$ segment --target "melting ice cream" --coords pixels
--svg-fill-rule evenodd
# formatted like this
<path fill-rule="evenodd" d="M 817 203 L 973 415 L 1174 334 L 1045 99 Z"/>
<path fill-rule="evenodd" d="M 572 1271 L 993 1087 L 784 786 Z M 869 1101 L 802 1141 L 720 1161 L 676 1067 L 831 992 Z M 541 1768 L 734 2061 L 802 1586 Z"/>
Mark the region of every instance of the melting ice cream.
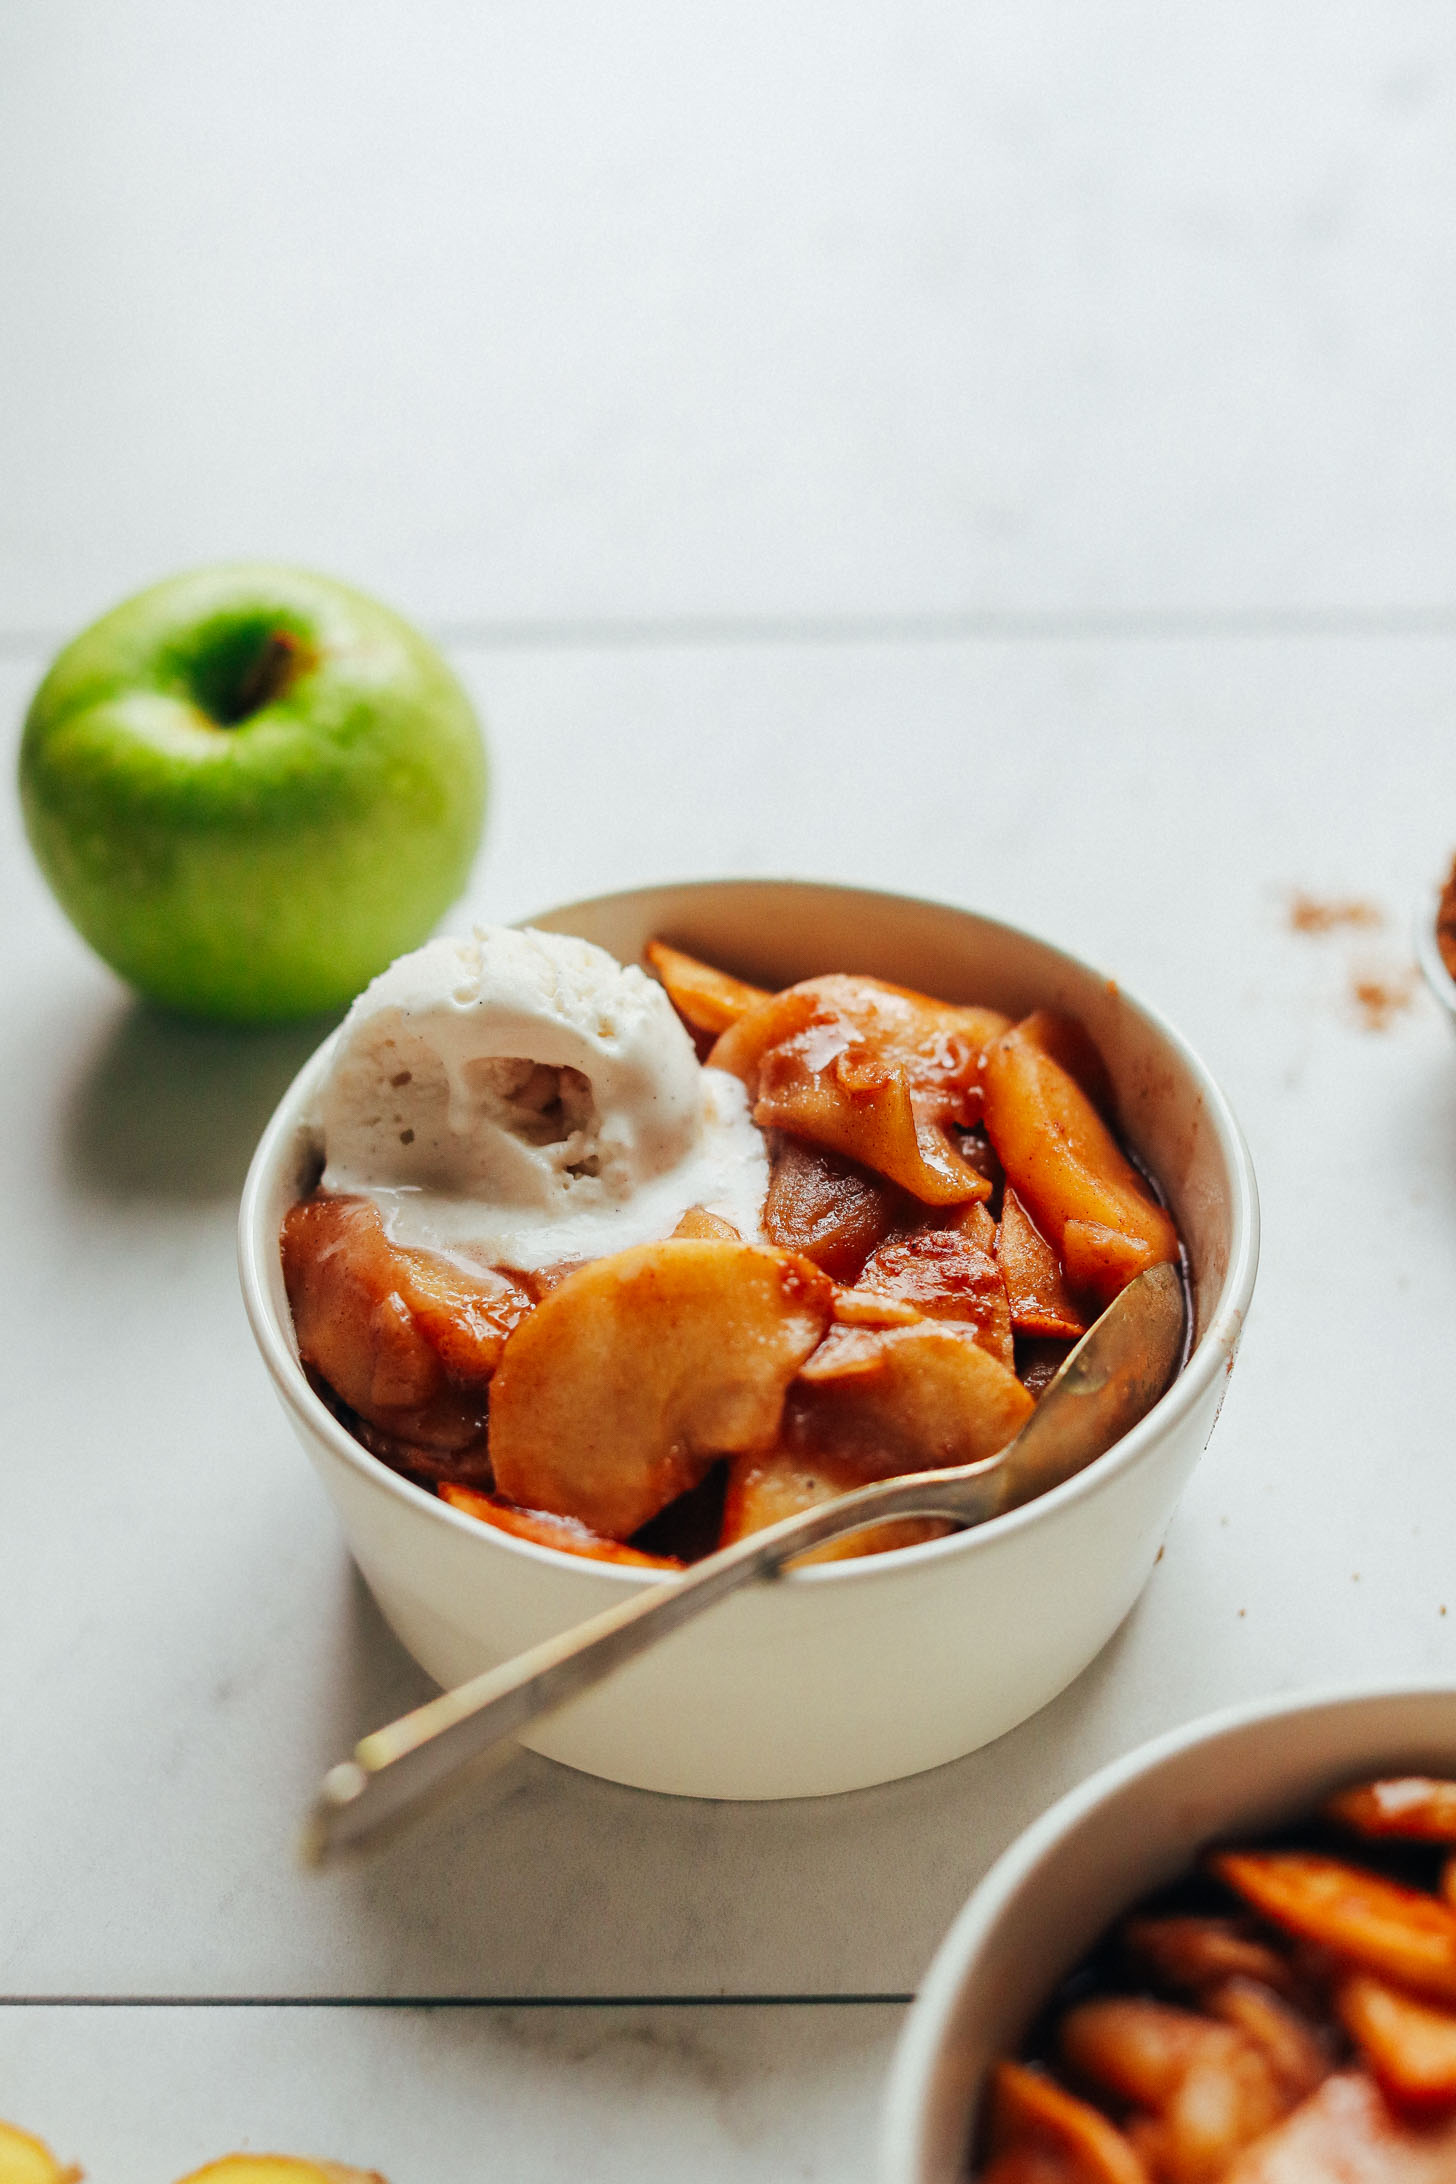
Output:
<path fill-rule="evenodd" d="M 663 990 L 644 973 L 577 937 L 479 925 L 467 937 L 437 939 L 392 964 L 358 998 L 346 1019 L 320 1101 L 327 1192 L 366 1195 L 378 1205 L 391 1239 L 487 1264 L 530 1270 L 568 1259 L 594 1257 L 668 1235 L 689 1206 L 704 1205 L 756 1241 L 768 1176 L 766 1154 L 739 1080 L 699 1065 L 692 1043 Z"/>

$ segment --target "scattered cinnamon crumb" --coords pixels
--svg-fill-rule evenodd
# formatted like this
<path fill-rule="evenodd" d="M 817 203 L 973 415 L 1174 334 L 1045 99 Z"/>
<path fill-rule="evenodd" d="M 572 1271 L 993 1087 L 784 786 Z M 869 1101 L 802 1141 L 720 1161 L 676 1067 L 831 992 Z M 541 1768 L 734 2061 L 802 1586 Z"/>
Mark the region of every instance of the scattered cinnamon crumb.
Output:
<path fill-rule="evenodd" d="M 1415 991 L 1415 973 L 1407 967 L 1398 972 L 1379 974 L 1353 974 L 1351 982 L 1351 997 L 1365 1029 L 1376 1033 L 1388 1029 L 1392 1021 L 1412 1005 Z"/>
<path fill-rule="evenodd" d="M 1377 904 L 1363 899 L 1320 899 L 1301 891 L 1293 891 L 1289 901 L 1288 917 L 1291 930 L 1308 935 L 1322 935 L 1341 928 L 1378 929 L 1385 924 L 1385 914 Z"/>

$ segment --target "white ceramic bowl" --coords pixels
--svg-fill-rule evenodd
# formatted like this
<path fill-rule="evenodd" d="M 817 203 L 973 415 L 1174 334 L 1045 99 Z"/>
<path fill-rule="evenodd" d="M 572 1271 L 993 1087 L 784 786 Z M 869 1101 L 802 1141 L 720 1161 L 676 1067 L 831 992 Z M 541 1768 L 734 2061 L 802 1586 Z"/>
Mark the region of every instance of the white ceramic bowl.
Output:
<path fill-rule="evenodd" d="M 1059 1983 L 1109 1925 L 1139 1899 L 1185 1870 L 1210 1840 L 1257 1836 L 1296 1818 L 1346 1781 L 1385 1772 L 1451 1772 L 1456 1766 L 1456 1689 L 1424 1685 L 1283 1696 L 1207 1717 L 1118 1760 L 1062 1799 L 1012 1845 L 973 1894 L 935 1957 L 902 2034 L 887 2097 L 881 2167 L 884 2184 L 963 2184 L 984 2076 L 992 2061 L 1015 2053 L 1024 2032 Z"/>
<path fill-rule="evenodd" d="M 988 1002 L 1015 1014 L 1046 1004 L 1080 1017 L 1106 1056 L 1129 1137 L 1165 1187 L 1192 1259 L 1196 1342 L 1187 1368 L 1139 1426 L 1072 1483 L 984 1527 L 918 1547 L 795 1573 L 731 1598 L 539 1726 L 524 1741 L 546 1755 L 612 1780 L 678 1794 L 745 1799 L 818 1795 L 894 1779 L 956 1758 L 1011 1728 L 1062 1690 L 1094 1656 L 1129 1610 L 1149 1573 L 1179 1493 L 1215 1423 L 1254 1281 L 1258 1206 L 1247 1150 L 1220 1090 L 1177 1034 L 1099 973 L 1018 930 L 944 905 L 826 885 L 744 881 L 645 889 L 553 910 L 535 923 L 586 937 L 631 962 L 654 934 L 774 987 L 833 968 L 869 972 L 949 998 Z M 313 1394 L 298 1364 L 281 1271 L 277 1234 L 285 1209 L 308 1179 L 315 1148 L 306 1119 L 329 1057 L 325 1046 L 290 1087 L 259 1145 L 239 1216 L 242 1285 L 253 1330 L 293 1427 L 330 1493 L 354 1556 L 393 1630 L 430 1675 L 450 1686 L 587 1617 L 643 1582 L 636 1573 L 524 1542 L 458 1513 L 368 1456 Z"/>

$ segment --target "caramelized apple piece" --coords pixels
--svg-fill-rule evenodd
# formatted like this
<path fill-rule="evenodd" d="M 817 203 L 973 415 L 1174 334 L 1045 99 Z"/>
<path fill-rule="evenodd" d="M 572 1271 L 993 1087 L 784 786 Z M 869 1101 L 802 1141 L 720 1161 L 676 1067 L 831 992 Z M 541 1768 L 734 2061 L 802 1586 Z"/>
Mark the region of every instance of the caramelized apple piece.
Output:
<path fill-rule="evenodd" d="M 1134 1275 L 1155 1264 L 1178 1259 L 1177 1235 L 1169 1216 L 1152 1199 L 1079 1084 L 1019 1025 L 1001 1036 L 987 1052 L 982 1078 L 986 1128 L 1005 1167 L 1008 1181 L 1058 1255 L 1072 1285 L 1108 1302 Z"/>
<path fill-rule="evenodd" d="M 721 1544 L 727 1546 L 786 1517 L 820 1505 L 866 1482 L 861 1469 L 824 1454 L 804 1455 L 781 1449 L 758 1455 L 742 1455 L 730 1459 Z M 797 1556 L 791 1567 L 891 1551 L 944 1536 L 956 1527 L 937 1519 L 910 1518 L 885 1521 Z"/>
<path fill-rule="evenodd" d="M 313 1368 L 305 1368 L 308 1379 L 321 1399 L 360 1444 L 387 1466 L 433 1490 L 445 1481 L 487 1487 L 492 1483 L 485 1430 L 483 1407 L 479 1432 L 476 1439 L 451 1448 L 429 1447 L 385 1431 L 343 1403 L 333 1388 Z"/>
<path fill-rule="evenodd" d="M 1330 1798 L 1323 1809 L 1329 1818 L 1367 1838 L 1393 1837 L 1420 1841 L 1456 1843 L 1456 1782 L 1426 1777 L 1400 1777 L 1372 1781 L 1350 1787 Z"/>
<path fill-rule="evenodd" d="M 469 1273 L 431 1253 L 391 1244 L 376 1207 L 363 1198 L 317 1196 L 291 1207 L 283 1223 L 281 1246 L 284 1277 L 303 1364 L 321 1376 L 348 1406 L 389 1435 L 432 1451 L 459 1449 L 479 1439 L 484 1429 L 487 1388 L 509 1331 L 532 1310 L 525 1289 L 500 1273 Z"/>
<path fill-rule="evenodd" d="M 1205 2006 L 1211 2014 L 1246 2035 L 1262 2051 L 1286 2100 L 1292 2105 L 1315 2089 L 1331 2071 L 1331 2060 L 1317 2027 L 1269 1983 L 1238 1975 L 1225 1980 L 1205 1993 Z"/>
<path fill-rule="evenodd" d="M 378 2172 L 366 2172 L 337 2163 L 277 2155 L 235 2154 L 210 2163 L 181 2180 L 181 2184 L 386 2184 Z"/>
<path fill-rule="evenodd" d="M 970 1127 L 979 1117 L 981 1055 L 1007 1021 L 993 1011 L 956 1007 L 870 978 L 831 974 L 788 989 L 749 1011 L 717 1041 L 709 1063 L 741 1076 L 755 1102 L 754 1119 L 763 1127 L 775 1126 L 845 1155 L 895 1182 L 926 1204 L 951 1204 L 990 1195 L 991 1182 L 966 1162 L 950 1135 L 951 1126 Z"/>
<path fill-rule="evenodd" d="M 41 2140 L 11 2124 L 0 2122 L 0 2184 L 79 2184 L 84 2172 L 78 2167 L 62 2165 Z"/>
<path fill-rule="evenodd" d="M 1014 1370 L 1012 1319 L 1005 1284 L 988 1242 L 994 1240 L 994 1226 L 980 1205 L 974 1210 L 984 1217 L 989 1237 L 966 1228 L 920 1227 L 908 1235 L 895 1235 L 872 1252 L 857 1284 L 861 1291 L 879 1292 L 913 1305 L 924 1317 L 967 1325 L 977 1342 L 1010 1372 Z"/>
<path fill-rule="evenodd" d="M 1016 1377 L 967 1334 L 942 1322 L 926 1320 L 898 1329 L 837 1328 L 803 1368 L 790 1403 L 785 1432 L 786 1446 L 840 1458 L 864 1480 L 974 1462 L 997 1451 L 1013 1438 L 1035 1405 Z"/>
<path fill-rule="evenodd" d="M 1360 2072 L 1342 2072 L 1328 2078 L 1316 2092 L 1232 2165 L 1221 2184 L 1451 2184 L 1456 2174 L 1456 2123 L 1414 2127 L 1403 2123 L 1393 2112 L 1373 2079 Z"/>
<path fill-rule="evenodd" d="M 1324 1856 L 1299 1852 L 1227 1852 L 1213 1855 L 1210 1868 L 1255 1910 L 1276 1925 L 1398 1985 L 1440 2001 L 1456 2003 L 1456 1913 L 1435 1898 Z"/>
<path fill-rule="evenodd" d="M 488 1443 L 498 1491 L 520 1506 L 575 1517 L 597 1534 L 624 1541 L 680 1494 L 701 1482 L 716 1457 L 776 1445 L 788 1385 L 829 1324 L 833 1288 L 809 1262 L 768 1248 L 718 1241 L 669 1239 L 588 1263 L 550 1292 L 508 1339 L 492 1385 Z"/>
<path fill-rule="evenodd" d="M 717 1035 L 727 1030 L 754 1006 L 771 998 L 767 992 L 714 968 L 655 939 L 645 949 L 646 960 L 685 1023 L 696 1032 Z"/>
<path fill-rule="evenodd" d="M 1004 1192 L 1002 1217 L 997 1236 L 996 1256 L 1006 1291 L 1012 1327 L 1019 1334 L 1038 1337 L 1077 1340 L 1086 1330 L 1087 1323 L 1069 1294 L 1056 1254 L 1038 1231 L 1013 1189 L 1008 1186 Z"/>
<path fill-rule="evenodd" d="M 1334 1998 L 1341 2021 L 1362 2052 L 1389 2100 L 1406 2115 L 1427 2115 L 1456 2107 L 1456 2013 L 1432 2007 L 1367 1974 L 1355 1974 L 1340 1982 Z"/>
<path fill-rule="evenodd" d="M 1197 1995 L 1234 1977 L 1257 1982 L 1288 1996 L 1295 1990 L 1290 1965 L 1269 1944 L 1250 1935 L 1234 1919 L 1191 1915 L 1167 1915 L 1130 1918 L 1122 1929 L 1123 1944 L 1135 1963 L 1151 1972 L 1158 1982 Z"/>
<path fill-rule="evenodd" d="M 982 2184 L 1040 2184 L 1043 2177 L 1057 2184 L 1149 2184 L 1148 2172 L 1125 2137 L 1104 2115 L 1042 2074 L 1010 2061 L 996 2064 L 992 2079 L 989 2137 L 991 2157 Z"/>
<path fill-rule="evenodd" d="M 763 1213 L 764 1234 L 773 1245 L 805 1255 L 838 1282 L 854 1283 L 870 1252 L 888 1235 L 906 1213 L 910 1202 L 893 1186 L 840 1155 L 777 1133 L 772 1152 L 770 1182 Z"/>
<path fill-rule="evenodd" d="M 1162 2184 L 1215 2184 L 1238 2154 L 1285 2115 L 1292 2106 L 1261 2047 L 1235 2028 L 1160 2002 L 1114 1996 L 1078 2005 L 1067 2013 L 1059 2032 L 1060 2049 L 1069 2064 L 1083 2079 L 1151 2113 L 1151 2121 L 1138 2131 L 1136 2143 Z"/>
<path fill-rule="evenodd" d="M 1116 1111 L 1114 1088 L 1104 1060 L 1093 1039 L 1076 1019 L 1040 1008 L 1021 1020 L 1016 1028 L 1052 1059 L 1075 1081 L 1105 1121 L 1114 1122 Z"/>
<path fill-rule="evenodd" d="M 683 1214 L 672 1233 L 675 1238 L 739 1242 L 743 1240 L 738 1230 L 731 1222 L 701 1206 L 693 1206 Z"/>
<path fill-rule="evenodd" d="M 919 1323 L 923 1315 L 912 1303 L 881 1293 L 859 1288 L 837 1288 L 834 1295 L 833 1312 L 835 1326 L 880 1330 Z"/>
<path fill-rule="evenodd" d="M 448 1481 L 438 1487 L 439 1498 L 461 1512 L 519 1537 L 571 1554 L 621 1564 L 661 1569 L 680 1569 L 687 1567 L 681 1558 L 648 1553 L 597 1534 L 576 1519 L 519 1507 L 499 1496 Z"/>

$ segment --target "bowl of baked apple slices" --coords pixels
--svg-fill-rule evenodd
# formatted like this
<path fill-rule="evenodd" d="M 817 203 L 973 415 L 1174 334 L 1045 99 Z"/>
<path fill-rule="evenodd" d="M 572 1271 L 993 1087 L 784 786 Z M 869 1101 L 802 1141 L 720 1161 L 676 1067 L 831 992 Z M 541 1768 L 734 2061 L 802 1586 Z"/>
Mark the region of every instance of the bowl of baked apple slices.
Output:
<path fill-rule="evenodd" d="M 810 882 L 723 881 L 638 889 L 430 943 L 376 979 L 281 1100 L 252 1164 L 240 1215 L 241 1278 L 253 1331 L 291 1424 L 329 1492 L 356 1562 L 400 1641 L 441 1684 L 456 1685 L 767 1524 L 867 1481 L 976 1461 L 1008 1443 L 1097 1313 L 1148 1266 L 1176 1263 L 1186 1282 L 1188 1341 L 1180 1372 L 1146 1417 L 1075 1479 L 973 1530 L 908 1518 L 833 1544 L 717 1607 L 531 1730 L 531 1747 L 598 1776 L 675 1794 L 754 1799 L 825 1794 L 909 1775 L 975 1749 L 1045 1704 L 1085 1666 L 1132 1606 L 1219 1410 L 1254 1283 L 1258 1205 L 1248 1154 L 1223 1094 L 1178 1034 L 1106 976 L 1023 931 L 948 905 Z"/>
<path fill-rule="evenodd" d="M 1443 2184 L 1456 2175 L 1456 1689 L 1421 1684 L 1279 1695 L 1194 1722 L 1115 1762 L 1062 1799 L 1006 1852 L 975 1891 L 938 1952 L 904 2028 L 887 2098 L 881 2172 L 886 2184 Z"/>

